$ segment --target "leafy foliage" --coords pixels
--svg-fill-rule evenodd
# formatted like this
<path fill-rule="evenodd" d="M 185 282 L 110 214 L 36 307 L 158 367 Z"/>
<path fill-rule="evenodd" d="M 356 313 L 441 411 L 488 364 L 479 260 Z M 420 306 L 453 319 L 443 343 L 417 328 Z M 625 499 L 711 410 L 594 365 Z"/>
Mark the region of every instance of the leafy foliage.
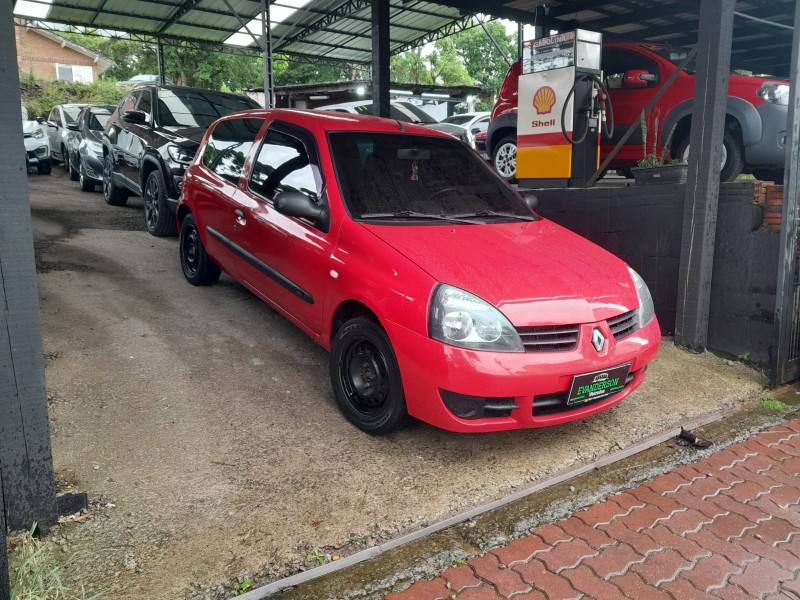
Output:
<path fill-rule="evenodd" d="M 654 122 L 654 128 L 652 142 L 652 149 L 648 154 L 648 129 L 644 112 L 643 110 L 640 119 L 640 125 L 642 130 L 643 148 L 643 158 L 637 161 L 638 168 L 649 168 L 666 165 L 679 164 L 683 161 L 672 158 L 667 161 L 666 157 L 669 152 L 671 141 L 677 125 L 673 125 L 664 143 L 661 154 L 658 154 L 657 149 L 660 119 L 657 115 Z"/>
<path fill-rule="evenodd" d="M 118 104 L 125 91 L 123 88 L 117 87 L 113 81 L 102 80 L 89 84 L 83 84 L 60 81 L 51 81 L 37 80 L 30 75 L 22 77 L 24 90 L 22 94 L 22 101 L 32 118 L 41 117 L 47 117 L 50 111 L 55 105 L 65 103 L 95 103 Z"/>

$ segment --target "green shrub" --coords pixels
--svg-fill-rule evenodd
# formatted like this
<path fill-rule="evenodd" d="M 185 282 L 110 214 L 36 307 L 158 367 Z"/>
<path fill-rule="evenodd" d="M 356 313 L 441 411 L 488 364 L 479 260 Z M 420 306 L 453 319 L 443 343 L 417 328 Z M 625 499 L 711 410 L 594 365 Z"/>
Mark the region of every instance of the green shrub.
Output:
<path fill-rule="evenodd" d="M 21 74 L 20 78 L 23 85 L 22 100 L 32 118 L 47 117 L 54 106 L 66 103 L 87 103 L 118 104 L 126 90 L 116 86 L 115 82 L 102 80 L 89 84 L 84 84 L 61 81 L 48 81 L 37 79 L 30 75 Z"/>

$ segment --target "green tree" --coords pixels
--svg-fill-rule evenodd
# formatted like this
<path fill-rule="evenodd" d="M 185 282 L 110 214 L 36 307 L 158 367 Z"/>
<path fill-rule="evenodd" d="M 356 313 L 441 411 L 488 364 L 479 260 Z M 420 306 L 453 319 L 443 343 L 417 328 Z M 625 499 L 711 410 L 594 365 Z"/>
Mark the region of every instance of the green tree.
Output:
<path fill-rule="evenodd" d="M 430 85 L 433 83 L 427 59 L 423 57 L 421 48 L 417 48 L 392 56 L 390 60 L 390 77 L 393 82 L 407 83 L 419 85 Z"/>
<path fill-rule="evenodd" d="M 474 81 L 457 52 L 454 37 L 447 37 L 439 40 L 435 43 L 434 48 L 428 56 L 430 67 L 431 78 L 436 85 L 452 86 L 461 85 L 473 85 Z"/>
<path fill-rule="evenodd" d="M 478 26 L 459 32 L 451 37 L 454 51 L 476 84 L 489 92 L 493 100 L 498 94 L 509 66 L 508 62 L 500 53 L 482 27 Z M 512 60 L 516 59 L 517 47 L 517 38 L 516 34 L 509 35 L 502 23 L 496 21 L 486 22 L 486 27 L 501 48 L 505 55 Z M 488 109 L 492 106 L 492 101 L 487 101 Z"/>

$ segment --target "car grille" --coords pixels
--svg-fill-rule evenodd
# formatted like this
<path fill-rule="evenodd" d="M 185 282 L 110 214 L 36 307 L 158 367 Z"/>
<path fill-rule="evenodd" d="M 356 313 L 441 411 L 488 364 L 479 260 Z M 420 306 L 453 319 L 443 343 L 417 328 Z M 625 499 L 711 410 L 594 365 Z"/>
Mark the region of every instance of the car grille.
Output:
<path fill-rule="evenodd" d="M 522 327 L 516 329 L 523 343 L 526 352 L 542 352 L 565 351 L 574 350 L 577 346 L 579 327 L 578 325 L 559 325 L 555 326 L 544 326 Z"/>
<path fill-rule="evenodd" d="M 617 341 L 624 338 L 635 331 L 638 325 L 638 309 L 633 310 L 622 314 L 607 320 L 609 328 Z"/>

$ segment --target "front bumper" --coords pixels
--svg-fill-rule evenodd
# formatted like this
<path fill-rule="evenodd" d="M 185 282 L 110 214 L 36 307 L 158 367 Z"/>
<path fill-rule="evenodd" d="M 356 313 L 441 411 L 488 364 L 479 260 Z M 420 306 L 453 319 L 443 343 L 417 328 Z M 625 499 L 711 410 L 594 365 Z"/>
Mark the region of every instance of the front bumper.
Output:
<path fill-rule="evenodd" d="M 783 169 L 785 161 L 785 146 L 787 134 L 788 112 L 788 106 L 765 102 L 756 108 L 762 123 L 762 132 L 761 139 L 756 143 L 745 148 L 746 164 L 753 166 L 768 166 Z"/>
<path fill-rule="evenodd" d="M 24 137 L 24 143 L 29 165 L 34 166 L 41 162 L 45 162 L 50 159 L 50 151 L 47 139 L 42 140 L 32 137 Z"/>
<path fill-rule="evenodd" d="M 98 156 L 91 152 L 87 152 L 81 155 L 86 176 L 90 179 L 96 182 L 102 182 L 103 164 L 103 159 L 102 155 Z"/>
<path fill-rule="evenodd" d="M 619 403 L 642 383 L 647 365 L 657 355 L 661 333 L 655 317 L 648 325 L 619 341 L 615 340 L 605 321 L 581 325 L 577 347 L 569 351 L 540 353 L 501 353 L 470 350 L 450 346 L 413 332 L 393 322 L 383 322 L 396 354 L 402 377 L 408 411 L 412 416 L 440 428 L 457 432 L 486 432 L 557 425 L 599 413 Z M 598 401 L 566 407 L 565 400 L 574 376 L 625 364 L 630 363 L 628 382 L 623 390 L 612 396 Z M 440 389 L 464 395 L 513 400 L 518 407 L 505 416 L 473 419 L 460 418 L 448 409 L 442 399 Z M 597 353 L 591 342 L 593 328 L 599 328 L 608 342 L 602 351 Z M 557 406 L 561 397 L 562 407 Z"/>

